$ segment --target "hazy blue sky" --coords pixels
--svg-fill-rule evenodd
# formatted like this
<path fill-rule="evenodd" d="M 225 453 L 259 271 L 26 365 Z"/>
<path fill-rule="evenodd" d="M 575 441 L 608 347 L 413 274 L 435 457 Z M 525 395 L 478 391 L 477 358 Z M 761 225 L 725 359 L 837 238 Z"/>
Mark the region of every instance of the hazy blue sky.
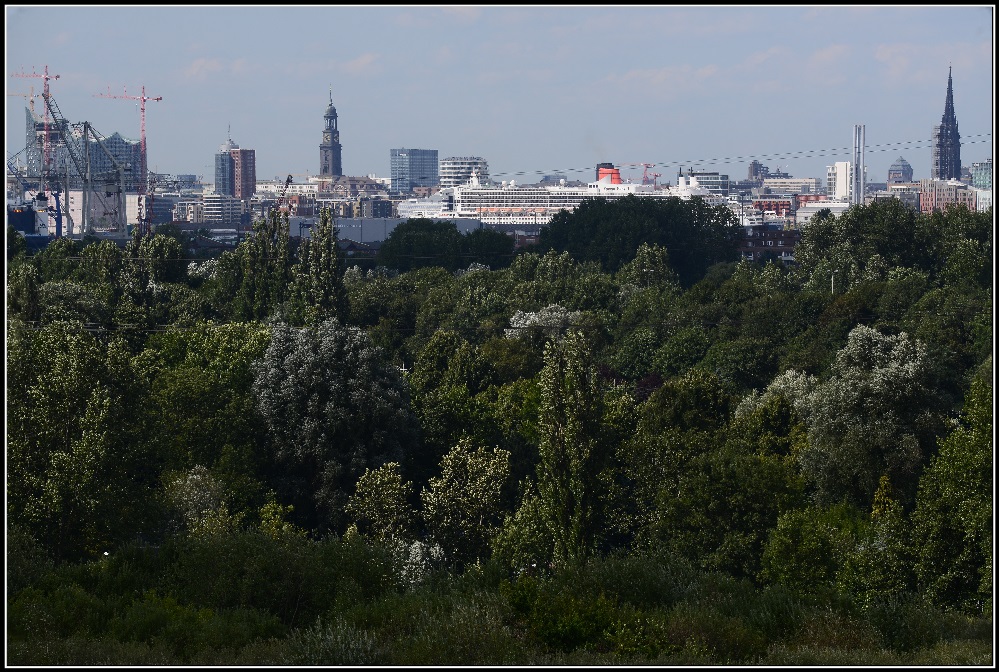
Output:
<path fill-rule="evenodd" d="M 752 158 L 800 177 L 824 177 L 826 164 L 850 159 L 854 123 L 866 124 L 868 180 L 885 181 L 889 165 L 900 155 L 912 164 L 916 178 L 930 177 L 930 136 L 944 109 L 948 67 L 953 66 L 954 96 L 965 166 L 993 156 L 994 100 L 994 12 L 991 6 L 901 7 L 412 6 L 78 7 L 6 6 L 6 92 L 41 92 L 42 80 L 11 77 L 20 71 L 59 74 L 49 87 L 69 121 L 89 121 L 100 133 L 139 138 L 139 102 L 94 97 L 107 90 L 164 97 L 146 104 L 149 168 L 158 172 L 202 174 L 213 180 L 214 154 L 227 137 L 256 153 L 258 179 L 319 172 L 319 145 L 330 88 L 338 112 L 345 174 L 388 176 L 391 147 L 437 149 L 440 156 L 484 156 L 495 178 L 534 182 L 543 174 L 560 171 L 573 179 L 592 179 L 596 163 L 656 164 L 655 170 L 674 182 L 678 166 L 728 173 L 734 180 L 744 178 Z M 7 156 L 24 146 L 24 98 L 6 96 Z M 625 167 L 624 175 L 640 179 L 642 167 Z"/>

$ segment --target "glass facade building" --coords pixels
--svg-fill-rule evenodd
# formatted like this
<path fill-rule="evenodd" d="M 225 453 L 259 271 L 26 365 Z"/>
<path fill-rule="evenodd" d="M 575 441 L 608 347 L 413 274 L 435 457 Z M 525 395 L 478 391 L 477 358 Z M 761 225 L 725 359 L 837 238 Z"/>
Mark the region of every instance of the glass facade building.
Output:
<path fill-rule="evenodd" d="M 438 150 L 400 148 L 390 150 L 390 163 L 391 191 L 398 193 L 411 193 L 415 187 L 433 187 L 439 184 L 439 175 Z"/>

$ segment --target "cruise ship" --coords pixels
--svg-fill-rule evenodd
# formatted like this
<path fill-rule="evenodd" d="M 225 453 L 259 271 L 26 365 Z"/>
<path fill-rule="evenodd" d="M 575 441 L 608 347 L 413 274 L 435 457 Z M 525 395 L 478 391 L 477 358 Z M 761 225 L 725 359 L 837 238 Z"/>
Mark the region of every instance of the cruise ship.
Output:
<path fill-rule="evenodd" d="M 477 219 L 490 228 L 537 229 L 548 224 L 555 215 L 562 210 L 573 211 L 586 199 L 600 198 L 616 200 L 627 196 L 661 198 L 678 197 L 685 200 L 700 196 L 713 205 L 724 203 L 724 199 L 718 199 L 707 189 L 698 184 L 696 177 L 679 175 L 677 186 L 655 186 L 621 181 L 618 169 L 608 169 L 599 179 L 584 186 L 567 186 L 562 179 L 558 185 L 546 186 L 517 186 L 514 180 L 497 186 L 480 184 L 475 172 L 466 184 L 445 188 L 428 198 L 407 200 L 398 204 L 398 215 L 403 218 L 460 218 Z"/>

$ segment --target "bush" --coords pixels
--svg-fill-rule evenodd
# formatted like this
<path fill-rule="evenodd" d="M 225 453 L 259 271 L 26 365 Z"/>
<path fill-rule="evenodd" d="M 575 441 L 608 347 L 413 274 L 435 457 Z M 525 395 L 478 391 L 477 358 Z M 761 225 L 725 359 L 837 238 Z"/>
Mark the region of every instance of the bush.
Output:
<path fill-rule="evenodd" d="M 49 591 L 31 587 L 20 592 L 8 606 L 8 636 L 12 639 L 32 640 L 36 639 L 97 636 L 104 632 L 109 616 L 107 605 L 100 599 L 89 593 L 77 584 L 60 585 Z"/>
<path fill-rule="evenodd" d="M 946 626 L 944 614 L 926 600 L 911 595 L 891 596 L 876 601 L 866 612 L 867 619 L 880 634 L 884 646 L 898 652 L 909 652 L 917 649 L 932 647 L 943 638 Z"/>
<path fill-rule="evenodd" d="M 713 662 L 725 664 L 753 662 L 766 653 L 767 642 L 759 632 L 748 627 L 739 619 L 725 616 L 712 607 L 684 603 L 677 606 L 669 613 L 666 624 L 668 643 L 675 649 L 686 650 L 708 655 Z"/>
<path fill-rule="evenodd" d="M 306 629 L 294 631 L 287 642 L 287 664 L 299 666 L 355 665 L 378 664 L 383 662 L 375 637 L 367 631 L 351 626 L 341 618 L 335 618 L 325 624 L 321 618 Z"/>
<path fill-rule="evenodd" d="M 180 659 L 187 660 L 199 652 L 207 650 L 239 650 L 256 640 L 285 636 L 285 628 L 275 616 L 253 609 L 229 609 L 217 613 L 212 610 L 181 605 L 171 596 L 162 597 L 151 591 L 134 602 L 128 610 L 111 621 L 109 631 L 113 638 L 123 642 L 137 642 L 153 645 L 163 645 Z"/>

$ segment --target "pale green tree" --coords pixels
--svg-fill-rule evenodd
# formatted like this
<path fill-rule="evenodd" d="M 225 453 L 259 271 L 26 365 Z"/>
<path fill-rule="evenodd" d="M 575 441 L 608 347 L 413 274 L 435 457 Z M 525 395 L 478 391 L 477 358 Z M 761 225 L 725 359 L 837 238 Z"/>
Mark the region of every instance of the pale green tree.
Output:
<path fill-rule="evenodd" d="M 361 532 L 375 539 L 409 541 L 413 539 L 415 531 L 416 513 L 409 502 L 413 489 L 412 484 L 403 480 L 400 463 L 390 462 L 374 469 L 368 468 L 357 481 L 355 492 L 348 499 L 346 507 L 348 513 L 354 520 Z"/>
<path fill-rule="evenodd" d="M 481 559 L 487 554 L 491 542 L 499 530 L 504 510 L 504 492 L 510 476 L 510 452 L 500 449 L 487 450 L 481 447 L 473 451 L 470 440 L 461 440 L 441 461 L 441 475 L 430 478 L 429 487 L 422 490 L 423 513 L 430 535 L 443 550 L 447 559 L 459 565 Z"/>

